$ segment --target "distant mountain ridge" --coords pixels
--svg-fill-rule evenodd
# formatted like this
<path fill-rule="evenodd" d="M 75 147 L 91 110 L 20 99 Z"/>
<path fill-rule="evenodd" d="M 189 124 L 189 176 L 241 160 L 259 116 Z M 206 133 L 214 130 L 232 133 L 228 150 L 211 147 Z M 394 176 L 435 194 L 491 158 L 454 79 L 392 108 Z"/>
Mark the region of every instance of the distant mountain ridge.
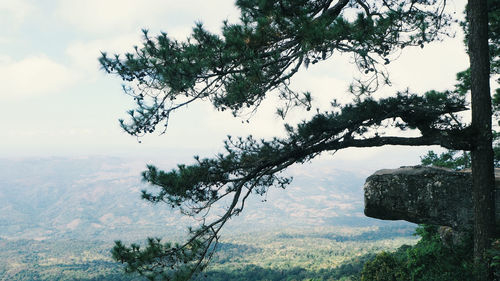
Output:
<path fill-rule="evenodd" d="M 58 158 L 0 159 L 0 238 L 49 239 L 91 239 L 102 240 L 125 239 L 135 240 L 149 236 L 177 235 L 183 232 L 192 221 L 163 205 L 153 206 L 140 199 L 140 190 L 148 187 L 140 181 L 140 173 L 146 164 L 136 160 L 110 157 L 85 157 L 83 158 Z M 311 166 L 292 169 L 288 173 L 294 177 L 292 184 L 285 190 L 272 190 L 264 197 L 256 195 L 249 201 L 242 215 L 233 219 L 227 227 L 235 231 L 245 231 L 249 229 L 307 225 L 312 226 L 320 226 L 340 224 L 355 225 L 374 225 L 382 222 L 364 217 L 362 187 L 365 176 L 324 166 L 318 167 Z M 172 167 L 158 166 L 167 170 Z"/>

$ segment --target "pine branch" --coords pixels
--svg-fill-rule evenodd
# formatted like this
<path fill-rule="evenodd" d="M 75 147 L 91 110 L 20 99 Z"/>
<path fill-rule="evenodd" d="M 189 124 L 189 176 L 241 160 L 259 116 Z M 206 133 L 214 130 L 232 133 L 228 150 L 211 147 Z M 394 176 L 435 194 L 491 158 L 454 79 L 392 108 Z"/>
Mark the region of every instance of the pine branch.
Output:
<path fill-rule="evenodd" d="M 196 25 L 190 38 L 184 43 L 169 38 L 165 32 L 152 39 L 145 30 L 143 46 L 122 57 L 118 55 L 109 58 L 105 52 L 99 60 L 105 71 L 119 75 L 127 84 L 131 84 L 127 93 L 133 96 L 137 102 L 137 109 L 131 112 L 131 122 L 122 122 L 123 129 L 130 134 L 138 136 L 153 132 L 159 124 L 168 125 L 168 119 L 174 111 L 190 103 L 201 100 L 210 100 L 218 110 L 231 110 L 235 116 L 244 116 L 255 111 L 268 94 L 276 89 L 284 103 L 278 106 L 284 114 L 291 107 L 298 106 L 311 107 L 310 101 L 306 101 L 295 91 L 289 87 L 290 80 L 302 66 L 307 66 L 329 59 L 334 52 L 349 53 L 360 70 L 360 76 L 355 78 L 351 90 L 360 100 L 374 91 L 381 85 L 391 83 L 383 66 L 398 56 L 398 51 L 407 46 L 422 46 L 447 34 L 446 28 L 451 22 L 450 17 L 436 13 L 442 6 L 426 1 L 413 1 L 402 3 L 395 1 L 357 1 L 351 6 L 347 0 L 331 1 L 306 1 L 302 0 L 280 1 L 259 1 L 239 0 L 238 4 L 242 12 L 241 23 L 235 24 L 225 23 L 221 37 L 209 32 L 200 24 Z M 344 17 L 343 12 L 348 11 L 358 15 L 355 19 Z"/>
<path fill-rule="evenodd" d="M 165 202 L 173 208 L 179 208 L 186 214 L 195 217 L 201 217 L 203 224 L 191 233 L 186 243 L 174 246 L 170 243 L 162 244 L 158 241 L 141 250 L 119 244 L 115 248 L 115 259 L 127 263 L 129 269 L 145 274 L 161 274 L 170 278 L 182 280 L 183 276 L 191 276 L 204 268 L 215 251 L 219 232 L 228 220 L 242 212 L 248 197 L 253 193 L 263 195 L 272 187 L 285 188 L 292 180 L 279 175 L 292 164 L 307 162 L 323 152 L 334 151 L 351 147 L 374 147 L 386 145 L 405 145 L 409 146 L 438 145 L 449 148 L 466 150 L 471 148 L 471 139 L 466 129 L 461 129 L 448 115 L 452 113 L 466 110 L 465 103 L 460 96 L 449 93 L 428 92 L 424 97 L 405 92 L 379 101 L 369 100 L 341 107 L 336 110 L 318 114 L 309 121 L 301 123 L 295 128 L 287 127 L 289 137 L 282 139 L 265 140 L 257 141 L 251 137 L 234 139 L 230 137 L 226 142 L 226 153 L 211 159 L 201 159 L 194 157 L 197 163 L 193 165 L 179 165 L 178 169 L 167 172 L 160 171 L 151 165 L 143 175 L 145 181 L 157 187 L 157 192 L 143 191 L 143 198 L 153 203 Z M 421 136 L 415 137 L 381 136 L 386 128 L 413 129 L 421 131 Z M 218 218 L 210 222 L 206 222 L 212 206 L 229 197 L 231 203 Z M 185 274 L 179 277 L 178 272 Z"/>

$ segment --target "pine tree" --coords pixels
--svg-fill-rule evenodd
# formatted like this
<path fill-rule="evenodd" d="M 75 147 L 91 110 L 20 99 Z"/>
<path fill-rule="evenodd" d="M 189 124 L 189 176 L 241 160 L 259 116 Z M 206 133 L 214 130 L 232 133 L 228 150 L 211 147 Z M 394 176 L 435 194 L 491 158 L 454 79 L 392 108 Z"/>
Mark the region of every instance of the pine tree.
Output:
<path fill-rule="evenodd" d="M 283 118 L 291 107 L 301 107 L 311 110 L 311 93 L 300 93 L 292 89 L 289 82 L 300 69 L 329 59 L 334 52 L 351 54 L 360 71 L 360 76 L 353 79 L 350 91 L 355 97 L 353 103 L 341 105 L 333 101 L 331 111 L 318 112 L 314 117 L 295 126 L 285 125 L 288 137 L 263 140 L 227 137 L 224 148 L 226 152 L 213 158 L 201 159 L 196 156 L 194 165 L 178 165 L 177 169 L 165 172 L 149 165 L 142 178 L 158 189 L 143 191 L 142 198 L 156 204 L 162 202 L 190 216 L 206 218 L 201 225 L 191 229 L 185 242 L 180 244 L 165 243 L 158 239 L 150 239 L 144 249 L 137 245 L 127 246 L 118 241 L 113 250 L 113 258 L 126 264 L 126 270 L 138 272 L 151 279 L 188 279 L 206 266 L 215 251 L 221 229 L 228 220 L 241 212 L 248 197 L 254 194 L 264 194 L 271 186 L 284 187 L 292 180 L 279 174 L 291 165 L 311 160 L 321 153 L 351 147 L 374 147 L 386 145 L 439 145 L 448 149 L 473 151 L 472 166 L 482 162 L 490 178 L 494 160 L 480 156 L 479 152 L 491 148 L 491 130 L 479 125 L 492 118 L 487 111 L 470 126 L 462 124 L 455 114 L 467 109 L 467 103 L 463 95 L 454 91 L 414 93 L 408 91 L 398 92 L 391 97 L 376 100 L 372 95 L 382 84 L 391 84 L 384 66 L 393 60 L 401 49 L 413 46 L 419 47 L 448 35 L 453 19 L 444 12 L 444 2 L 413 0 L 409 1 L 329 0 L 239 0 L 235 2 L 241 11 L 241 22 L 236 24 L 224 23 L 221 36 L 208 32 L 201 23 L 196 25 L 190 38 L 184 42 L 173 40 L 165 32 L 153 38 L 145 29 L 143 46 L 124 56 L 102 54 L 100 61 L 104 70 L 118 75 L 128 83 L 123 89 L 138 103 L 136 109 L 130 111 L 130 122 L 121 121 L 122 128 L 131 135 L 141 136 L 167 126 L 170 114 L 181 107 L 199 100 L 211 102 L 220 111 L 229 110 L 236 116 L 255 111 L 268 95 L 276 92 L 283 102 L 276 108 Z M 470 46 L 473 110 L 484 101 L 477 101 L 476 77 L 489 74 L 475 71 L 473 53 L 478 47 Z M 222 200 L 231 202 L 224 213 L 215 220 L 207 220 L 211 207 Z M 476 14 L 471 0 L 469 18 L 471 25 L 469 38 L 481 37 L 473 27 L 485 14 Z M 419 137 L 389 136 L 384 134 L 386 128 L 420 131 Z M 488 246 L 484 242 L 492 236 L 488 229 L 478 243 L 478 254 Z M 478 221 L 477 229 L 486 229 L 491 222 Z M 489 94 L 483 87 L 481 97 L 487 101 Z M 484 59 L 484 52 L 478 57 Z"/>
<path fill-rule="evenodd" d="M 486 0 L 468 0 L 467 17 L 469 24 L 469 37 L 468 41 L 471 73 L 472 119 L 471 126 L 476 136 L 474 140 L 474 146 L 471 152 L 472 160 L 473 197 L 474 213 L 474 255 L 477 273 L 476 280 L 480 281 L 492 280 L 493 276 L 488 267 L 487 251 L 495 235 L 495 213 L 494 190 L 495 180 L 493 166 L 492 131 L 492 119 L 490 88 L 489 81 L 490 65 L 488 41 L 488 13 Z"/>
<path fill-rule="evenodd" d="M 493 167 L 499 167 L 500 149 L 498 142 L 499 133 L 492 131 L 491 123 L 492 115 L 492 108 L 489 84 L 489 74 L 498 75 L 500 71 L 500 36 L 499 32 L 500 26 L 500 1 L 491 0 L 489 1 L 469 1 L 467 12 L 467 20 L 464 24 L 468 44 L 471 67 L 457 75 L 458 83 L 455 91 L 463 95 L 470 91 L 472 95 L 472 106 L 473 118 L 471 126 L 475 132 L 476 138 L 474 147 L 470 153 L 464 151 L 463 156 L 455 157 L 456 151 L 449 151 L 442 154 L 438 157 L 435 153 L 430 152 L 422 159 L 425 164 L 436 164 L 444 166 L 467 168 L 472 166 L 473 176 L 473 193 L 475 222 L 474 231 L 474 254 L 477 273 L 477 280 L 489 280 L 493 279 L 491 270 L 487 269 L 489 256 L 487 251 L 493 238 L 497 237 L 495 221 L 494 179 Z M 500 87 L 494 95 L 493 104 L 494 114 L 498 122 L 500 99 Z M 492 148 L 493 139 L 495 139 L 494 148 Z M 500 78 L 497 77 L 497 82 L 500 82 Z"/>

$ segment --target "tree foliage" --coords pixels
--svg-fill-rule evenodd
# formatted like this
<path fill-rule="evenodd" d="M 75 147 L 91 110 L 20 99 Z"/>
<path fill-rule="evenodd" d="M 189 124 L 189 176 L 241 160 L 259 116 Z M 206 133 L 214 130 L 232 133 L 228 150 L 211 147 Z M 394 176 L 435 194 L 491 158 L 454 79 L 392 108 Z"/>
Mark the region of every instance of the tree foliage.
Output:
<path fill-rule="evenodd" d="M 393 253 L 384 252 L 380 253 L 374 258 L 366 263 L 363 269 L 361 280 L 396 281 L 438 280 L 447 281 L 464 281 L 473 280 L 473 272 L 472 257 L 470 254 L 472 250 L 472 237 L 465 237 L 460 243 L 447 245 L 443 243 L 438 232 L 438 227 L 429 225 L 420 225 L 417 229 L 415 233 L 422 237 L 417 244 L 413 246 L 403 246 Z"/>
<path fill-rule="evenodd" d="M 125 92 L 133 96 L 137 103 L 137 109 L 130 111 L 131 123 L 122 122 L 122 127 L 131 134 L 140 135 L 151 132 L 160 124 L 166 125 L 171 113 L 182 106 L 201 99 L 209 100 L 218 110 L 230 110 L 236 115 L 255 111 L 269 92 L 276 93 L 284 102 L 278 109 L 283 115 L 291 107 L 300 105 L 310 108 L 311 97 L 309 93 L 298 93 L 289 87 L 290 78 L 302 67 L 329 59 L 334 52 L 348 53 L 354 56 L 356 64 L 367 75 L 357 78 L 351 90 L 359 95 L 374 91 L 380 82 L 389 83 L 387 74 L 383 66 L 397 56 L 402 48 L 409 46 L 423 46 L 445 34 L 450 23 L 450 17 L 443 13 L 443 6 L 433 1 L 355 1 L 341 0 L 336 3 L 330 0 L 312 1 L 302 0 L 268 1 L 240 0 L 235 3 L 241 11 L 241 22 L 236 24 L 224 22 L 221 36 L 208 32 L 200 22 L 193 29 L 192 35 L 184 42 L 173 40 L 165 32 L 153 38 L 144 29 L 144 44 L 122 57 L 118 55 L 109 57 L 105 52 L 100 59 L 103 69 L 109 73 L 118 74 L 123 80 L 134 83 L 124 86 Z"/>
<path fill-rule="evenodd" d="M 393 254 L 386 252 L 382 252 L 378 254 L 373 259 L 365 263 L 362 273 L 361 281 L 388 281 L 403 280 L 407 280 L 407 273 L 402 263 L 403 262 L 399 257 L 400 255 Z"/>
<path fill-rule="evenodd" d="M 468 105 L 462 92 L 450 91 L 418 94 L 407 91 L 397 92 L 393 97 L 378 99 L 369 96 L 382 84 L 391 84 L 384 66 L 397 57 L 403 48 L 410 46 L 423 46 L 448 34 L 452 18 L 444 12 L 444 2 L 413 0 L 409 1 L 329 0 L 310 1 L 304 0 L 261 1 L 251 0 L 238 0 L 236 4 L 241 12 L 240 23 L 225 22 L 220 36 L 206 30 L 201 23 L 196 24 L 190 37 L 182 42 L 171 39 L 165 32 L 153 38 L 144 30 L 144 44 L 125 56 L 101 54 L 100 62 L 105 71 L 119 75 L 126 83 L 123 90 L 136 100 L 137 107 L 129 112 L 130 121 L 121 121 L 122 128 L 131 135 L 139 136 L 154 132 L 160 125 L 166 128 L 170 116 L 175 110 L 198 100 L 209 100 L 219 111 L 229 110 L 236 116 L 246 117 L 256 111 L 267 95 L 276 94 L 283 102 L 276 110 L 283 118 L 291 107 L 301 106 L 311 110 L 312 98 L 310 93 L 300 93 L 290 88 L 290 79 L 302 68 L 329 59 L 335 51 L 352 55 L 361 73 L 354 80 L 349 90 L 355 95 L 354 103 L 341 105 L 333 101 L 331 111 L 317 113 L 314 117 L 295 126 L 285 125 L 287 137 L 268 140 L 229 137 L 225 142 L 225 152 L 213 158 L 201 159 L 197 156 L 193 165 L 180 165 L 172 171 L 162 171 L 151 165 L 143 174 L 143 179 L 156 189 L 143 191 L 143 198 L 153 203 L 164 203 L 200 220 L 200 225 L 189 230 L 189 236 L 183 244 L 164 243 L 158 239 L 150 239 L 144 249 L 136 245 L 126 246 L 118 242 L 113 251 L 114 258 L 127 264 L 127 270 L 138 272 L 150 278 L 179 279 L 189 278 L 205 267 L 217 245 L 220 230 L 228 220 L 241 212 L 250 194 L 265 194 L 270 187 L 284 188 L 291 180 L 279 174 L 291 165 L 311 160 L 321 153 L 351 147 L 373 147 L 387 145 L 436 145 L 455 150 L 472 150 L 473 135 L 467 125 L 462 123 L 455 113 L 466 110 Z M 387 128 L 403 131 L 412 130 L 420 133 L 415 137 L 389 134 Z M 213 214 L 213 206 L 219 203 L 227 206 L 222 214 Z"/>

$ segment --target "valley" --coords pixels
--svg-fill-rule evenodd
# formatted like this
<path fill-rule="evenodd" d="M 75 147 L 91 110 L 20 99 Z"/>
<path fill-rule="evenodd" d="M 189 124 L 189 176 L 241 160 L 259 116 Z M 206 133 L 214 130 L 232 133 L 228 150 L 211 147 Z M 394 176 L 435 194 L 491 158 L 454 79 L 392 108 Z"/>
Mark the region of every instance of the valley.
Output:
<path fill-rule="evenodd" d="M 140 189 L 150 188 L 140 181 L 140 173 L 144 167 L 144 162 L 110 157 L 87 157 L 80 158 L 0 159 L 0 239 L 0 280 L 144 280 L 136 275 L 124 275 L 121 265 L 111 259 L 110 251 L 114 240 L 142 243 L 146 237 L 160 237 L 165 241 L 181 241 L 189 225 L 196 225 L 197 221 L 165 206 L 148 204 L 140 199 Z M 229 222 L 223 231 L 219 249 L 210 266 L 197 280 L 356 280 L 365 261 L 381 251 L 392 251 L 403 245 L 414 245 L 419 238 L 413 236 L 415 225 L 409 223 L 381 221 L 364 217 L 362 188 L 365 175 L 321 165 L 311 165 L 308 169 L 290 169 L 294 181 L 285 190 L 273 189 L 264 197 L 257 195 L 250 198 L 243 213 Z"/>

